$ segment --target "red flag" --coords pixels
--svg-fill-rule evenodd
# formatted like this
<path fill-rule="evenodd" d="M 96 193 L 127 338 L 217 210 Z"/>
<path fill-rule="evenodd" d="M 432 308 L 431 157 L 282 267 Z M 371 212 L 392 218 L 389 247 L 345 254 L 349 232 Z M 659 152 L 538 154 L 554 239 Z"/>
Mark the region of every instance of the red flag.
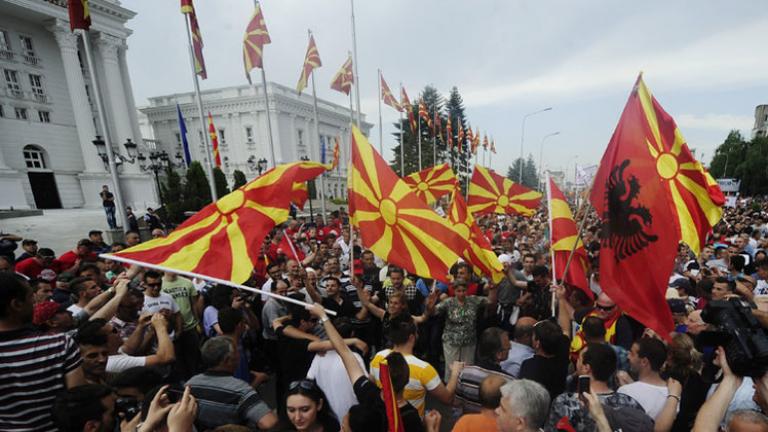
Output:
<path fill-rule="evenodd" d="M 278 245 L 278 253 L 282 254 L 290 259 L 294 259 L 300 263 L 304 260 L 305 256 L 304 252 L 299 248 L 297 248 L 295 244 L 287 233 L 283 229 L 283 234 L 281 239 Z"/>
<path fill-rule="evenodd" d="M 432 126 L 427 107 L 422 98 L 419 103 L 419 113 L 418 113 L 421 120 L 422 120 L 426 123 L 429 128 Z"/>
<path fill-rule="evenodd" d="M 348 96 L 350 94 L 354 80 L 352 61 L 351 53 L 345 62 L 334 76 L 331 83 L 331 89 L 344 93 Z"/>
<path fill-rule="evenodd" d="M 417 130 L 417 126 L 416 119 L 414 115 L 413 108 L 411 103 L 406 92 L 405 88 L 401 86 L 401 97 L 400 104 L 406 111 L 408 115 L 408 119 L 410 124 L 411 131 L 415 133 Z"/>
<path fill-rule="evenodd" d="M 215 128 L 212 117 L 210 112 L 208 113 L 209 129 L 209 133 L 212 145 L 215 164 L 216 167 L 221 167 L 221 160 L 219 148 L 219 145 L 216 128 Z"/>
<path fill-rule="evenodd" d="M 334 137 L 334 142 L 333 157 L 332 161 L 331 170 L 337 167 L 339 163 L 340 155 L 340 148 L 339 137 Z"/>
<path fill-rule="evenodd" d="M 538 207 L 542 198 L 542 194 L 532 190 L 494 172 L 487 168 L 475 165 L 468 192 L 468 204 L 470 212 L 482 214 L 496 213 L 501 214 L 518 214 L 529 217 L 533 215 Z"/>
<path fill-rule="evenodd" d="M 380 74 L 381 95 L 380 96 L 383 102 L 387 105 L 392 107 L 398 111 L 402 111 L 402 108 L 400 104 L 397 100 L 393 95 L 382 74 Z"/>
<path fill-rule="evenodd" d="M 396 395 L 393 389 L 389 371 L 389 366 L 386 359 L 380 363 L 380 379 L 382 386 L 382 397 L 385 406 L 388 424 L 388 432 L 405 432 L 398 405 Z"/>
<path fill-rule="evenodd" d="M 202 49 L 203 51 L 203 43 L 199 26 L 194 8 L 192 4 L 192 0 L 188 0 L 191 8 L 191 12 L 184 12 L 189 16 L 190 30 L 192 38 L 192 42 L 195 67 L 195 73 L 203 79 L 207 79 L 207 74 Z M 186 9 L 182 8 L 182 12 Z"/>
<path fill-rule="evenodd" d="M 468 152 L 471 151 L 471 148 L 474 142 L 474 132 L 473 132 L 471 127 L 468 127 L 467 132 L 467 144 L 466 148 Z"/>
<path fill-rule="evenodd" d="M 586 275 L 588 267 L 588 257 L 582 241 L 578 236 L 578 229 L 570 208 L 564 195 L 557 186 L 552 178 L 548 176 L 547 190 L 549 211 L 550 239 L 550 249 L 553 256 L 555 276 L 558 280 L 563 280 L 563 275 L 569 256 L 574 248 L 574 242 L 577 242 L 574 254 L 563 282 L 582 290 L 591 298 L 593 294 L 589 287 Z"/>
<path fill-rule="evenodd" d="M 250 71 L 255 68 L 263 68 L 263 46 L 272 42 L 271 41 L 259 2 L 256 2 L 254 12 L 245 32 L 243 43 L 243 56 L 245 71 L 249 83 L 251 82 L 250 75 Z"/>
<path fill-rule="evenodd" d="M 403 178 L 403 179 L 413 190 L 416 195 L 429 205 L 433 204 L 442 196 L 451 192 L 456 188 L 458 181 L 453 171 L 447 162 L 412 174 Z"/>
<path fill-rule="evenodd" d="M 462 123 L 460 118 L 457 119 L 458 127 L 457 140 L 457 144 L 459 151 L 460 153 L 465 139 L 465 134 Z"/>
<path fill-rule="evenodd" d="M 442 142 L 442 133 L 441 118 L 436 108 L 434 115 L 433 126 L 433 135 L 437 136 Z"/>
<path fill-rule="evenodd" d="M 70 22 L 70 26 L 72 33 L 76 29 L 81 29 L 88 31 L 91 25 L 91 18 L 88 0 L 68 0 L 67 5 Z"/>
<path fill-rule="evenodd" d="M 454 150 L 454 146 L 452 132 L 452 128 L 450 116 L 447 119 L 446 127 L 446 131 L 447 143 L 450 151 L 453 152 Z"/>
<path fill-rule="evenodd" d="M 192 1 L 193 0 L 180 0 L 181 10 L 181 12 L 185 14 L 194 12 L 194 7 Z"/>
<path fill-rule="evenodd" d="M 310 34 L 308 48 L 305 56 L 305 60 L 302 69 L 301 75 L 298 83 L 297 84 L 297 92 L 300 94 L 306 87 L 310 76 L 315 68 L 322 66 L 321 60 L 319 54 L 313 35 Z"/>

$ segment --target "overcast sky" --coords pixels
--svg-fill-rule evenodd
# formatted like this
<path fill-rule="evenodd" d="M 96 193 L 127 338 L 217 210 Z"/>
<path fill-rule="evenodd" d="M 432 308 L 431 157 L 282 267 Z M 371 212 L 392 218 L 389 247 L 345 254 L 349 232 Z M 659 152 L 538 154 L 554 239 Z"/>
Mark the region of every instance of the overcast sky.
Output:
<path fill-rule="evenodd" d="M 763 1 L 718 2 L 714 1 L 553 1 L 357 0 L 355 5 L 362 107 L 368 121 L 375 124 L 371 140 L 378 148 L 377 68 L 381 68 L 394 93 L 401 81 L 413 100 L 427 83 L 445 95 L 455 85 L 463 96 L 469 121 L 494 137 L 499 151 L 490 166 L 503 173 L 520 152 L 522 116 L 550 105 L 553 110 L 528 118 L 523 151 L 538 160 L 541 139 L 550 132 L 561 132 L 544 143 L 544 166 L 572 171 L 574 163 L 598 163 L 610 138 L 638 72 L 644 71 L 645 81 L 660 103 L 675 119 L 691 147 L 708 162 L 717 146 L 732 128 L 750 136 L 755 105 L 768 102 L 768 12 Z M 347 106 L 346 96 L 329 89 L 329 82 L 352 48 L 349 0 L 263 0 L 262 7 L 273 44 L 265 47 L 266 78 L 291 87 L 296 86 L 306 49 L 308 27 L 314 33 L 323 65 L 317 72 L 318 97 Z M 185 31 L 178 1 L 122 0 L 124 6 L 139 13 L 128 25 L 135 33 L 130 37 L 128 58 L 137 104 L 144 105 L 148 97 L 192 90 Z M 251 0 L 196 0 L 203 41 L 209 79 L 200 82 L 203 90 L 245 83 L 240 42 L 254 7 Z M 398 113 L 384 105 L 383 112 L 385 150 L 395 145 L 391 132 Z"/>

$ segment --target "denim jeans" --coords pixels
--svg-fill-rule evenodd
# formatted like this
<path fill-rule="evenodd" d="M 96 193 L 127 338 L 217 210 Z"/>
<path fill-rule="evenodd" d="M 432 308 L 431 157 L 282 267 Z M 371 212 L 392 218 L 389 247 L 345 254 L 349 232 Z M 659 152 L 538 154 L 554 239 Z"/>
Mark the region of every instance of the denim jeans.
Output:
<path fill-rule="evenodd" d="M 107 221 L 110 229 L 116 229 L 117 227 L 117 223 L 115 215 L 116 207 L 114 206 L 105 206 L 104 209 L 107 217 Z"/>

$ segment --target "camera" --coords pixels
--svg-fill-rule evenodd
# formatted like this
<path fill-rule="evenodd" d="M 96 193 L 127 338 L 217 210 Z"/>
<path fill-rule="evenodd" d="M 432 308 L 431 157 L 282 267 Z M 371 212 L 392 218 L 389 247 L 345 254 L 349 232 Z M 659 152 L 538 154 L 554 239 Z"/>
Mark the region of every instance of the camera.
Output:
<path fill-rule="evenodd" d="M 701 351 L 701 347 L 710 347 L 723 346 L 726 352 L 726 356 L 729 366 L 736 375 L 759 378 L 768 371 L 768 335 L 765 330 L 752 314 L 752 305 L 748 302 L 738 298 L 710 301 L 702 313 L 702 319 L 713 326 L 714 330 L 701 332 L 696 339 L 696 345 Z"/>

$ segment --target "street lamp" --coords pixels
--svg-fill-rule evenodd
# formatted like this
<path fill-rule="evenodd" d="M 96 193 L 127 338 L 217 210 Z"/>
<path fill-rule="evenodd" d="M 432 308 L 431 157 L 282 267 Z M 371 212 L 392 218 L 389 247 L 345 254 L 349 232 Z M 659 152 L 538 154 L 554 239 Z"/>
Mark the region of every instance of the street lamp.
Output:
<path fill-rule="evenodd" d="M 259 174 L 260 176 L 264 170 L 265 172 L 268 166 L 268 162 L 266 158 L 262 158 L 258 160 L 258 168 Z"/>
<path fill-rule="evenodd" d="M 183 156 L 178 151 L 174 158 L 180 161 L 176 163 L 172 162 L 170 155 L 165 151 L 151 151 L 148 156 L 142 153 L 138 153 L 135 157 L 139 162 L 139 166 L 142 171 L 151 171 L 154 175 L 158 198 L 160 206 L 163 207 L 163 205 L 159 175 L 161 171 L 181 167 Z M 146 163 L 148 159 L 150 163 Z"/>
<path fill-rule="evenodd" d="M 519 178 L 518 183 L 522 184 L 523 159 L 524 142 L 525 124 L 528 117 L 544 112 L 552 110 L 552 107 L 549 107 L 533 112 L 527 114 L 523 116 L 522 122 L 521 135 L 521 142 L 520 159 L 521 163 L 519 169 Z"/>
<path fill-rule="evenodd" d="M 542 189 L 541 184 L 543 177 L 542 167 L 543 159 L 543 146 L 545 141 L 550 137 L 555 136 L 560 134 L 560 130 L 555 132 L 551 133 L 544 136 L 541 141 L 540 145 L 539 166 L 538 164 L 539 172 L 539 189 L 541 190 Z"/>
<path fill-rule="evenodd" d="M 314 219 L 312 203 L 312 193 L 315 189 L 315 185 L 314 180 L 306 182 L 308 192 L 308 196 L 310 216 L 310 222 L 314 224 Z M 299 159 L 305 162 L 310 160 L 308 156 L 304 155 Z"/>

